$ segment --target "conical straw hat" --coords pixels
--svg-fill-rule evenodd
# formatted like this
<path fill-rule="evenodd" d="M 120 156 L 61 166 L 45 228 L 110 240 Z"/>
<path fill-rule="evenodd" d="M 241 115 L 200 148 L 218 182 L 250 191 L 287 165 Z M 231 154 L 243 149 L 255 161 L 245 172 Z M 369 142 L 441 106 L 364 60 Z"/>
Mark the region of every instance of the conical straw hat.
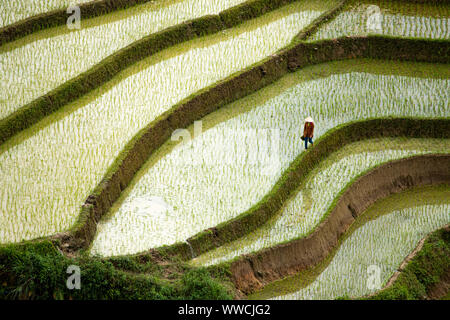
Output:
<path fill-rule="evenodd" d="M 305 120 L 305 122 L 310 122 L 314 123 L 314 121 L 309 115 Z"/>

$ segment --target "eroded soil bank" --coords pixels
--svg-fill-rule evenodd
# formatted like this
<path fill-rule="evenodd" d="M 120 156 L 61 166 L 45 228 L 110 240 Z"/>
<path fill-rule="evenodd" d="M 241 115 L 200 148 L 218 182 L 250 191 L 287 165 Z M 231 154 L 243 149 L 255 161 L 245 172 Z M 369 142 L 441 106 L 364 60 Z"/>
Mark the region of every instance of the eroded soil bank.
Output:
<path fill-rule="evenodd" d="M 450 166 L 450 155 L 425 155 L 394 161 L 376 168 L 361 177 L 345 190 L 325 220 L 308 237 L 304 238 L 263 250 L 257 253 L 245 255 L 231 264 L 232 279 L 237 288 L 247 294 L 262 288 L 266 284 L 314 266 L 326 257 L 338 243 L 339 239 L 347 230 L 357 217 L 378 200 L 410 188 L 429 185 L 437 185 L 450 182 L 450 174 L 448 170 Z"/>

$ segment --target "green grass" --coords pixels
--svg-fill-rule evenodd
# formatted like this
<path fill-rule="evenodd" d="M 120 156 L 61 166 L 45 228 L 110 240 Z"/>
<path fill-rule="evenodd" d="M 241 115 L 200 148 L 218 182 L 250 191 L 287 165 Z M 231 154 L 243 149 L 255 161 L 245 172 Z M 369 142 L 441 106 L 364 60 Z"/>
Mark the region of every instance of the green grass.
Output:
<path fill-rule="evenodd" d="M 139 265 L 126 258 L 121 258 L 114 261 L 108 261 L 90 257 L 82 257 L 75 259 L 70 259 L 62 255 L 51 242 L 45 241 L 0 247 L 0 299 L 29 299 L 33 300 L 64 299 L 76 300 L 107 299 L 119 299 L 136 300 L 149 299 L 153 300 L 170 299 L 232 299 L 232 293 L 230 289 L 229 280 L 223 274 L 210 272 L 205 269 L 197 269 L 186 267 L 177 262 L 172 262 L 168 275 L 164 267 L 149 262 L 145 265 Z M 69 290 L 66 286 L 66 281 L 69 276 L 66 272 L 69 265 L 78 265 L 81 270 L 81 290 Z"/>

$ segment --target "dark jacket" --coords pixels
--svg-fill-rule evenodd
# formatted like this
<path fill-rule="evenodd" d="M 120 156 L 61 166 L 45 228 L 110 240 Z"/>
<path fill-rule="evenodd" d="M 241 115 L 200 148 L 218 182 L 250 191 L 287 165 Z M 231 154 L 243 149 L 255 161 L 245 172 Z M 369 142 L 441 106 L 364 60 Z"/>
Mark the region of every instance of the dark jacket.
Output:
<path fill-rule="evenodd" d="M 304 129 L 303 137 L 313 138 L 314 128 L 314 123 L 312 122 L 305 122 Z"/>

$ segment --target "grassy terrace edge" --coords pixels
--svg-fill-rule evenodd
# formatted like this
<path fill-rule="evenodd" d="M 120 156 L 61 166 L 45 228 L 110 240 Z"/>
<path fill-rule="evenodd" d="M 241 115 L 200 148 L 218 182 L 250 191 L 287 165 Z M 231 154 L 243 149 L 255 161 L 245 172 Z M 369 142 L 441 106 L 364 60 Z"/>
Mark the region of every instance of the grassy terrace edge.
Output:
<path fill-rule="evenodd" d="M 0 28 L 0 46 L 9 42 L 11 42 L 41 30 L 66 24 L 69 14 L 67 14 L 66 9 L 58 9 L 32 16 L 9 25 Z M 111 13 L 115 11 L 126 9 L 134 6 L 146 3 L 154 0 L 98 0 L 80 4 L 79 5 L 81 16 L 88 19 Z M 279 0 L 251 0 L 248 2 L 249 6 L 242 12 L 245 17 L 248 13 L 255 14 L 255 4 L 259 3 L 280 2 Z M 408 0 L 408 2 L 429 3 L 437 3 L 448 2 L 448 0 Z"/>
<path fill-rule="evenodd" d="M 67 8 L 53 10 L 32 16 L 0 28 L 0 46 L 6 43 L 11 42 L 41 30 L 66 24 L 67 20 L 70 15 L 66 12 Z M 80 4 L 77 4 L 80 9 L 81 17 L 86 18 L 92 18 L 107 14 L 115 11 L 124 9 L 151 1 L 152 0 L 99 0 Z"/>
<path fill-rule="evenodd" d="M 415 250 L 404 261 L 397 272 L 391 277 L 386 286 L 379 291 L 372 295 L 364 297 L 361 299 L 376 300 L 410 300 L 443 298 L 443 294 L 449 294 L 437 289 L 443 285 L 448 287 L 450 282 L 450 224 L 443 228 L 436 230 L 421 240 Z"/>
<path fill-rule="evenodd" d="M 66 8 L 62 9 L 58 9 L 32 16 L 7 26 L 0 28 L 0 46 L 6 43 L 11 42 L 38 31 L 45 29 L 63 25 L 67 23 L 67 19 L 71 15 L 66 12 Z M 300 0 L 250 0 L 226 10 L 218 15 L 207 16 L 214 17 L 220 16 L 221 20 L 230 27 L 235 25 L 236 21 L 241 21 L 254 18 L 286 4 L 298 1 Z M 82 19 L 87 19 L 96 17 L 153 1 L 154 0 L 98 0 L 80 4 L 78 4 Z M 193 20 L 200 22 L 209 20 L 200 18 Z M 157 0 L 161 2 L 167 2 L 167 0 Z"/>
<path fill-rule="evenodd" d="M 124 148 L 109 169 L 100 183 L 93 191 L 83 205 L 77 222 L 71 229 L 54 237 L 63 240 L 65 248 L 69 251 L 75 251 L 89 246 L 95 236 L 97 222 L 111 207 L 152 153 L 168 140 L 175 129 L 187 127 L 197 120 L 229 103 L 252 93 L 272 83 L 288 73 L 310 65 L 337 60 L 360 58 L 369 58 L 389 60 L 400 60 L 439 63 L 448 63 L 450 58 L 450 41 L 410 39 L 381 36 L 369 36 L 367 37 L 346 37 L 330 40 L 324 40 L 308 43 L 296 41 L 286 48 L 256 64 L 188 97 L 161 115 L 136 134 Z M 247 212 L 233 220 L 201 233 L 189 239 L 196 253 L 204 252 L 220 244 L 223 240 L 230 241 L 236 239 L 265 222 L 271 216 L 261 215 L 262 207 L 270 208 L 271 213 L 277 206 L 278 191 L 272 191 L 269 195 Z M 189 248 L 185 242 L 168 247 L 167 251 L 188 257 Z M 441 137 L 449 136 L 449 120 L 440 120 L 433 128 L 441 133 Z M 407 121 L 419 134 L 412 136 L 436 136 L 418 126 L 418 120 L 405 119 L 397 121 Z M 337 139 L 331 136 L 326 145 Z M 371 121 L 381 124 L 384 120 Z M 232 231 L 231 226 L 236 227 L 236 231 Z M 324 150 L 331 150 L 328 146 Z"/>
<path fill-rule="evenodd" d="M 235 240 L 257 229 L 278 213 L 286 202 L 295 194 L 296 188 L 300 185 L 319 162 L 346 145 L 359 141 L 376 138 L 396 137 L 419 138 L 450 138 L 450 120 L 446 119 L 394 118 L 375 118 L 346 123 L 338 126 L 328 131 L 315 142 L 314 148 L 307 153 L 301 153 L 283 173 L 271 190 L 263 199 L 248 210 L 235 218 L 199 233 L 188 240 L 196 254 L 201 254 Z M 190 250 L 184 242 L 175 245 L 159 248 L 177 255 L 181 252 L 184 259 L 191 259 Z M 391 128 L 388 130 L 382 131 L 387 127 Z"/>
<path fill-rule="evenodd" d="M 358 141 L 382 137 L 434 138 L 450 138 L 450 120 L 446 119 L 393 118 L 377 118 L 343 124 L 332 129 L 315 142 L 314 151 L 302 153 L 293 161 L 267 195 L 250 209 L 233 219 L 197 234 L 188 240 L 195 254 L 199 255 L 213 249 L 235 240 L 255 230 L 277 214 L 284 204 L 294 193 L 298 185 L 302 183 L 309 173 L 319 162 L 344 146 Z M 158 250 L 174 255 L 178 255 L 183 259 L 191 259 L 191 250 L 185 242 L 158 248 Z M 387 131 L 380 130 L 387 127 L 392 128 Z M 147 255 L 146 252 L 137 255 Z"/>
<path fill-rule="evenodd" d="M 403 158 L 385 163 L 368 170 L 348 183 L 334 200 L 316 228 L 307 235 L 252 253 L 239 256 L 230 261 L 219 264 L 221 268 L 228 269 L 232 275 L 231 277 L 236 288 L 247 294 L 260 289 L 266 284 L 314 267 L 326 258 L 339 243 L 339 239 L 344 235 L 356 219 L 367 209 L 377 201 L 393 194 L 415 187 L 445 185 L 450 185 L 450 154 L 428 154 Z M 215 269 L 215 265 L 209 268 Z"/>
<path fill-rule="evenodd" d="M 32 16 L 0 28 L 0 46 L 9 42 L 11 42 L 38 31 L 45 29 L 64 25 L 71 14 L 66 13 L 67 8 L 53 10 Z M 78 4 L 74 3 L 80 8 L 80 14 L 83 19 L 88 19 L 93 18 L 111 13 L 115 11 L 123 10 L 131 7 L 147 3 L 154 0 L 94 0 L 89 2 Z M 251 0 L 247 3 L 254 2 L 267 2 L 267 0 Z M 160 2 L 169 2 L 166 0 L 157 0 Z"/>
<path fill-rule="evenodd" d="M 66 82 L 42 96 L 23 106 L 5 118 L 0 120 L 0 145 L 19 132 L 28 128 L 64 106 L 78 99 L 109 81 L 119 73 L 137 62 L 142 60 L 172 46 L 201 37 L 214 34 L 226 29 L 234 27 L 244 22 L 261 16 L 291 3 L 298 2 L 303 0 L 250 0 L 221 12 L 216 15 L 208 15 L 176 25 L 149 35 L 113 53 L 88 70 Z M 347 0 L 343 0 L 335 7 L 324 13 L 313 21 L 305 31 L 295 37 L 298 39 L 304 39 L 316 30 L 322 24 L 338 13 L 343 7 Z M 88 7 L 92 6 L 104 8 L 113 8 L 115 3 L 111 3 L 111 7 L 99 5 L 104 1 L 84 4 Z M 124 1 L 118 1 L 117 8 L 122 8 Z M 149 0 L 133 0 L 137 3 L 143 3 Z M 0 30 L 0 47 L 2 43 L 2 32 Z M 109 13 L 113 9 L 109 9 L 104 13 Z M 91 9 L 96 12 L 101 9 Z"/>
<path fill-rule="evenodd" d="M 105 260 L 85 255 L 74 257 L 67 257 L 58 249 L 58 244 L 46 239 L 42 241 L 33 240 L 20 243 L 0 246 L 0 300 L 5 299 L 218 299 L 245 298 L 239 286 L 233 280 L 235 274 L 230 263 L 203 268 L 190 267 L 178 259 L 160 255 L 147 259 L 136 260 L 126 256 Z M 430 234 L 421 249 L 407 265 L 392 284 L 368 299 L 422 299 L 427 297 L 428 292 L 442 281 L 450 266 L 450 228 L 448 227 Z M 420 161 L 414 165 L 407 164 L 402 166 L 416 176 L 411 181 L 400 179 L 401 185 L 393 186 L 401 191 L 415 186 L 417 182 L 422 185 L 438 184 L 442 181 L 436 178 L 435 173 L 442 172 L 447 176 L 442 179 L 449 182 L 450 175 L 447 169 L 450 163 L 450 155 L 431 154 L 411 157 L 392 161 L 369 170 L 358 179 L 372 180 L 370 173 L 383 171 L 385 167 L 399 162 Z M 66 270 L 68 266 L 74 264 L 80 267 L 83 284 L 82 290 L 68 290 L 66 286 L 67 275 Z M 346 221 L 354 221 L 353 215 L 347 207 L 347 212 L 339 218 L 347 217 Z M 303 254 L 304 267 L 313 262 L 309 254 Z M 257 258 L 255 268 L 264 264 L 264 259 Z M 333 224 L 338 230 L 348 230 L 344 225 Z M 358 181 L 347 184 L 348 189 L 357 187 Z M 389 173 L 400 175 L 398 169 L 394 166 Z M 337 243 L 339 237 L 331 235 L 328 238 Z M 363 195 L 360 200 L 368 206 Z M 321 244 L 319 249 L 314 251 L 324 251 Z M 237 261 L 249 261 L 240 257 Z M 167 277 L 168 271 L 173 276 Z M 199 293 L 195 288 L 202 288 Z M 429 163 L 433 157 L 436 161 Z M 420 180 L 423 175 L 426 181 Z M 289 246 L 291 242 L 283 245 Z"/>

